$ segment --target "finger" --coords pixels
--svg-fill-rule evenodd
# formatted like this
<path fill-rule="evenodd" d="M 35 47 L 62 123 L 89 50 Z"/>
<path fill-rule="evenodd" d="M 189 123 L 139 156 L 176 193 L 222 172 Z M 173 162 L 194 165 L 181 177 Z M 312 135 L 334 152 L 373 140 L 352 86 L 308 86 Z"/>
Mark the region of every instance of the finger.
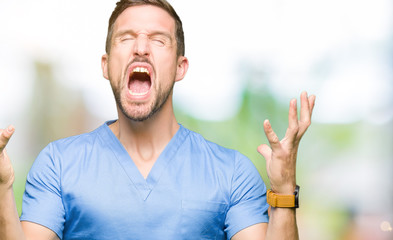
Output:
<path fill-rule="evenodd" d="M 289 112 L 288 117 L 288 127 L 285 138 L 287 138 L 290 142 L 294 142 L 293 141 L 296 137 L 299 129 L 297 111 L 297 103 L 296 99 L 292 99 L 290 102 Z"/>
<path fill-rule="evenodd" d="M 264 157 L 266 161 L 270 161 L 272 151 L 270 147 L 268 145 L 264 144 L 263 144 L 261 145 L 257 148 L 257 151 Z"/>
<path fill-rule="evenodd" d="M 270 146 L 272 149 L 272 150 L 279 147 L 280 146 L 280 142 L 279 139 L 276 134 L 273 130 L 269 121 L 270 120 L 265 120 L 263 126 L 264 124 L 264 131 L 267 138 L 269 142 Z"/>
<path fill-rule="evenodd" d="M 7 144 L 9 140 L 13 134 L 15 130 L 13 126 L 11 124 L 7 129 L 1 130 L 0 135 L 0 152 L 4 151 L 3 150 Z"/>
<path fill-rule="evenodd" d="M 315 95 L 311 95 L 308 100 L 309 102 L 310 114 L 310 118 L 311 118 L 315 104 L 316 97 Z"/>
<path fill-rule="evenodd" d="M 301 95 L 301 103 L 300 120 L 301 122 L 307 125 L 307 124 L 310 120 L 310 110 L 309 99 L 305 90 Z"/>

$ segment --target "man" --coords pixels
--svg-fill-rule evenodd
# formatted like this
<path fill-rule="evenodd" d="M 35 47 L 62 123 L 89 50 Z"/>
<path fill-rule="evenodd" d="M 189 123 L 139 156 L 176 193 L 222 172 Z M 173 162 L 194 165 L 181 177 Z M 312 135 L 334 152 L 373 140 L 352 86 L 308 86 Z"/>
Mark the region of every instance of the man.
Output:
<path fill-rule="evenodd" d="M 15 130 L 12 126 L 0 132 L 0 239 L 225 239 L 298 239 L 294 204 L 282 205 L 272 202 L 271 214 L 268 222 L 265 186 L 252 163 L 238 152 L 226 149 L 205 140 L 199 135 L 178 124 L 173 113 L 172 96 L 174 83 L 183 79 L 188 69 L 188 61 L 184 54 L 184 40 L 181 22 L 173 8 L 164 0 L 123 0 L 118 3 L 110 19 L 107 38 L 106 53 L 102 58 L 103 76 L 110 81 L 117 104 L 118 120 L 108 122 L 92 132 L 56 141 L 50 144 L 39 154 L 27 178 L 22 217 L 18 218 L 12 188 L 14 177 L 12 166 L 4 148 Z M 263 126 L 271 147 L 262 144 L 257 150 L 266 158 L 268 176 L 274 193 L 279 198 L 284 195 L 291 201 L 296 187 L 295 168 L 297 151 L 299 142 L 309 125 L 315 97 L 302 92 L 301 99 L 300 121 L 297 117 L 296 99 L 291 101 L 289 112 L 289 127 L 283 140 L 279 140 L 266 119 Z"/>

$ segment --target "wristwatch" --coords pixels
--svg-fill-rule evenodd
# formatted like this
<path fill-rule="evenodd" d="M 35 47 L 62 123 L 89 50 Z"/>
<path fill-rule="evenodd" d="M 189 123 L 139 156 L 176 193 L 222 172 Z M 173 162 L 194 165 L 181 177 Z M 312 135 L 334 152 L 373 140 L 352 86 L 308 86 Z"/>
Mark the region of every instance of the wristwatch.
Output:
<path fill-rule="evenodd" d="M 274 193 L 272 190 L 268 190 L 267 193 L 267 202 L 270 206 L 274 207 L 289 208 L 299 208 L 299 188 L 300 188 L 297 184 L 293 195 L 282 195 Z"/>

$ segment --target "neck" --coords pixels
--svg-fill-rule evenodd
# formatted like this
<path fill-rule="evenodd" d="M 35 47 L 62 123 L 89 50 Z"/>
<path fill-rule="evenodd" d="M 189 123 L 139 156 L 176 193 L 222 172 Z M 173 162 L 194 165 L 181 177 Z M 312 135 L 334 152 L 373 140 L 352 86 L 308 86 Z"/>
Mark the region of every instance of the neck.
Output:
<path fill-rule="evenodd" d="M 128 119 L 122 112 L 118 110 L 119 120 L 109 126 L 112 131 L 117 137 L 129 154 L 131 158 L 137 166 L 143 176 L 146 178 L 151 168 L 163 150 L 179 129 L 179 125 L 178 125 L 173 111 L 172 104 L 168 101 L 169 103 L 164 105 L 162 109 L 149 119 L 139 122 Z"/>

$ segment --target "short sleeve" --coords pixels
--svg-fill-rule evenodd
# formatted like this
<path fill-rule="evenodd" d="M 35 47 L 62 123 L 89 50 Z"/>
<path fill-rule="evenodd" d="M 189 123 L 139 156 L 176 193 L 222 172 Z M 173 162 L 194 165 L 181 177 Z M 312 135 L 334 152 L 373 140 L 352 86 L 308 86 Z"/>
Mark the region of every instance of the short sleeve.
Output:
<path fill-rule="evenodd" d="M 31 169 L 29 172 L 27 177 L 25 191 L 23 196 L 22 213 L 20 219 L 22 221 L 27 221 L 36 223 L 46 227 L 54 231 L 62 240 L 65 218 L 65 213 L 64 206 L 62 202 L 60 183 L 60 172 L 61 168 L 60 164 L 54 156 L 53 144 L 50 144 L 42 150 L 33 164 Z"/>
<path fill-rule="evenodd" d="M 259 173 L 251 161 L 247 158 L 239 153 L 238 152 L 235 162 L 235 168 L 232 181 L 231 198 L 231 204 L 227 213 L 225 224 L 225 230 L 227 234 L 227 238 L 229 239 L 238 232 L 243 229 L 258 223 L 268 222 L 268 205 L 266 201 L 266 187 Z"/>

